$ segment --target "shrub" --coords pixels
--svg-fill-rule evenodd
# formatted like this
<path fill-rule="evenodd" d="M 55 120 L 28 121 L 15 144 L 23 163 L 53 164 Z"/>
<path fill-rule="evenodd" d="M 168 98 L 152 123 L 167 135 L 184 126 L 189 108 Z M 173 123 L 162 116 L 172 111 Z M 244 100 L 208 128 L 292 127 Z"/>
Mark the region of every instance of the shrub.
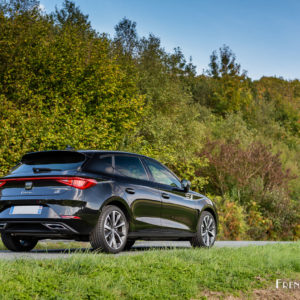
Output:
<path fill-rule="evenodd" d="M 246 223 L 246 214 L 243 207 L 236 202 L 231 199 L 227 194 L 225 197 L 215 196 L 210 197 L 215 201 L 218 209 L 219 219 L 219 233 L 218 238 L 222 240 L 239 240 L 247 238 L 247 233 L 248 227 Z"/>
<path fill-rule="evenodd" d="M 201 152 L 199 154 L 200 157 L 206 157 L 209 161 L 209 166 L 199 170 L 199 173 L 203 172 L 204 174 L 209 176 L 213 187 L 218 189 L 222 196 L 223 195 L 234 187 L 241 189 L 247 186 L 252 178 L 260 177 L 263 181 L 264 189 L 271 189 L 277 187 L 287 188 L 288 181 L 295 177 L 291 175 L 289 170 L 283 170 L 279 155 L 280 154 L 273 155 L 271 151 L 270 147 L 264 145 L 260 142 L 252 142 L 247 149 L 242 149 L 238 141 L 226 143 L 221 140 L 217 140 L 215 141 L 208 141 Z"/>

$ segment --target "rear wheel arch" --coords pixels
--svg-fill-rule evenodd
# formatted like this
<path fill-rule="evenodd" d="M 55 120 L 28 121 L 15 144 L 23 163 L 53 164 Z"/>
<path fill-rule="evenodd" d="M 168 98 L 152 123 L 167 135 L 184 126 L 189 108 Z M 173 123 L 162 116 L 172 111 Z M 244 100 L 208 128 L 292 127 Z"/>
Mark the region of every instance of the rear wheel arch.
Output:
<path fill-rule="evenodd" d="M 127 203 L 121 198 L 111 198 L 104 202 L 104 203 L 101 208 L 101 211 L 105 206 L 109 205 L 113 205 L 116 206 L 122 210 L 126 217 L 128 222 L 130 223 L 131 219 L 131 215 L 130 210 Z"/>

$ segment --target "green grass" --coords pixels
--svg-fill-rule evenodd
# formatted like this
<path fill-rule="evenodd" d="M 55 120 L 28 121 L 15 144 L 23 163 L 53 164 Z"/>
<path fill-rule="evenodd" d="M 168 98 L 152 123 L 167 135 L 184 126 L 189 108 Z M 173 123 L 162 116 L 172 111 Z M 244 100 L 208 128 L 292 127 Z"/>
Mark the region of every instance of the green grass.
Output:
<path fill-rule="evenodd" d="M 201 296 L 202 290 L 220 291 L 226 293 L 236 294 L 240 291 L 250 294 L 253 289 L 268 287 L 275 284 L 276 278 L 300 279 L 300 242 L 290 244 L 278 244 L 263 246 L 253 246 L 241 248 L 184 249 L 176 250 L 155 250 L 140 252 L 136 255 L 127 255 L 119 256 L 91 253 L 77 253 L 66 259 L 36 260 L 23 259 L 19 260 L 0 260 L 0 294 L 3 299 L 122 299 L 189 299 Z"/>
<path fill-rule="evenodd" d="M 91 248 L 90 243 L 86 242 L 78 242 L 72 241 L 68 242 L 56 241 L 41 241 L 40 240 L 34 249 L 35 250 L 43 250 L 48 251 L 46 250 L 61 249 L 67 249 L 65 250 L 73 249 L 77 249 L 81 248 L 82 249 Z M 0 240 L 0 250 L 7 250 L 7 249 Z"/>

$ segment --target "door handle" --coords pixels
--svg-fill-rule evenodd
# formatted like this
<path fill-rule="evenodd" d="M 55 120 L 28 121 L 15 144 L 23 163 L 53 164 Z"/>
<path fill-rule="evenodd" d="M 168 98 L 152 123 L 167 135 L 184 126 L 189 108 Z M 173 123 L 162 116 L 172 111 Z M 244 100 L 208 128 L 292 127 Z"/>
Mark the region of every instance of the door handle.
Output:
<path fill-rule="evenodd" d="M 129 194 L 135 194 L 135 190 L 132 188 L 126 188 L 125 191 Z"/>
<path fill-rule="evenodd" d="M 168 199 L 170 198 L 170 195 L 166 193 L 163 193 L 161 194 L 163 198 Z"/>

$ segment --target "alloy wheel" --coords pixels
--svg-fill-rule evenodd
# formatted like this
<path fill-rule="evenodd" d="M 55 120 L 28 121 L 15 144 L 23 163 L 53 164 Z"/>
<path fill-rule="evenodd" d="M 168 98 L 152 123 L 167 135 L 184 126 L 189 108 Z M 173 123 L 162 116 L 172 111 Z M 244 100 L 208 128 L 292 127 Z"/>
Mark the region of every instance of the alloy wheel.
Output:
<path fill-rule="evenodd" d="M 206 215 L 203 219 L 201 226 L 201 233 L 203 241 L 205 245 L 205 246 L 210 247 L 214 243 L 216 235 L 216 229 L 215 222 L 212 216 L 208 215 Z"/>
<path fill-rule="evenodd" d="M 112 210 L 107 216 L 104 223 L 104 231 L 105 239 L 107 243 L 111 248 L 115 249 L 119 249 L 124 244 L 126 237 L 126 225 L 125 220 L 121 213 L 115 210 Z"/>

